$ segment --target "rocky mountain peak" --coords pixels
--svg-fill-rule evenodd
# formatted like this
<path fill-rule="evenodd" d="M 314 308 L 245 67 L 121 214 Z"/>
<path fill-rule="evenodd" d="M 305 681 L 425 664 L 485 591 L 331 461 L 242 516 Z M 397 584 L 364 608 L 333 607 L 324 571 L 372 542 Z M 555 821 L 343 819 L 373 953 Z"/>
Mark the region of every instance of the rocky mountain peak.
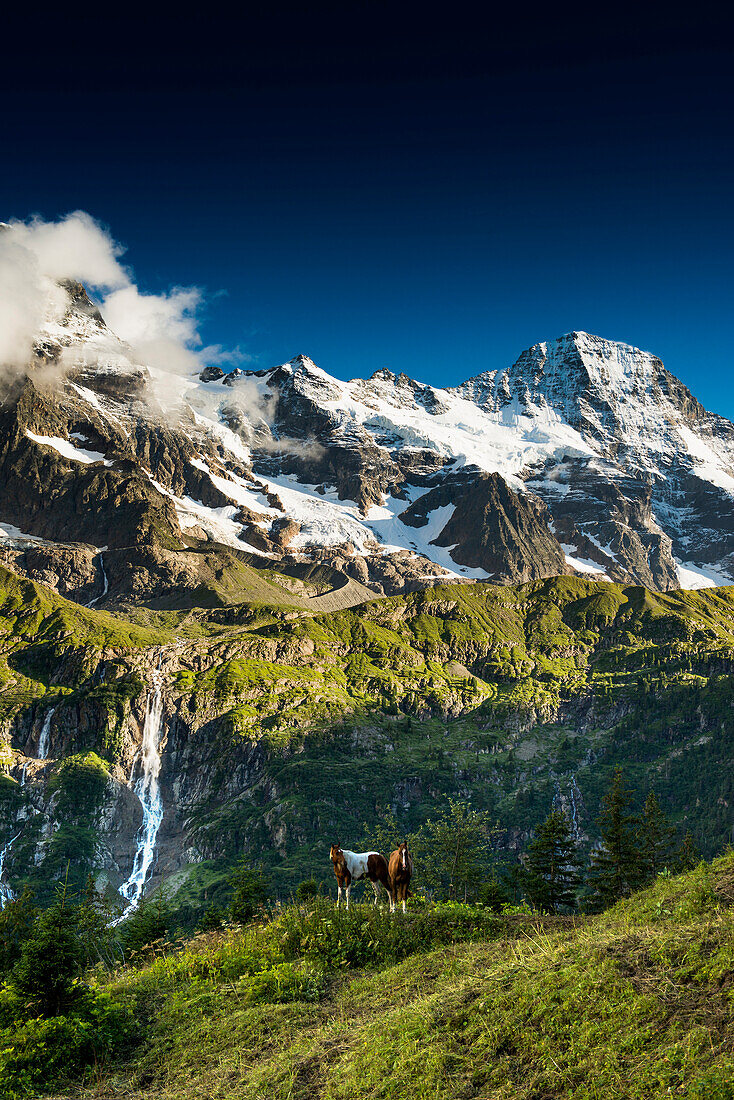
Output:
<path fill-rule="evenodd" d="M 367 379 L 339 380 L 302 353 L 276 367 L 228 372 L 212 365 L 186 379 L 147 367 L 107 326 L 82 284 L 68 281 L 50 288 L 48 315 L 39 333 L 35 355 L 63 369 L 38 375 L 56 378 L 56 388 L 41 400 L 10 391 L 0 409 L 0 477 L 13 489 L 0 504 L 0 523 L 9 551 L 18 537 L 44 539 L 46 557 L 69 555 L 60 545 L 76 534 L 92 547 L 152 546 L 166 555 L 166 577 L 178 576 L 177 556 L 199 541 L 254 555 L 267 567 L 325 562 L 379 593 L 430 583 L 443 576 L 496 581 L 556 575 L 568 570 L 656 587 L 726 583 L 734 576 L 734 425 L 706 411 L 655 355 L 578 330 L 531 346 L 504 370 L 484 372 L 453 389 L 437 388 L 384 368 Z M 120 564 L 115 587 L 161 592 L 162 565 L 151 566 Z M 111 515 L 126 519 L 110 532 Z"/>

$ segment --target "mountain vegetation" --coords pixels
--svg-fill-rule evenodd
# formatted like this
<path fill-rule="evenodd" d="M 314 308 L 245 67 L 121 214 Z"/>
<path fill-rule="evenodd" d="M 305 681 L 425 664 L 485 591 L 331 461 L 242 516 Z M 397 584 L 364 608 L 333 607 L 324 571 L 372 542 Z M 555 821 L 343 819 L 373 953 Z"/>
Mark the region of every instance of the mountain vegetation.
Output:
<path fill-rule="evenodd" d="M 318 897 L 265 912 L 247 924 L 203 932 L 180 944 L 160 937 L 103 964 L 99 945 L 109 938 L 88 895 L 77 904 L 62 893 L 51 908 L 30 919 L 23 899 L 2 914 L 5 933 L 12 919 L 17 942 L 14 959 L 6 959 L 0 1003 L 0 1084 L 8 1100 L 47 1093 L 79 1100 L 106 1098 L 283 1097 L 385 1097 L 397 1091 L 408 1097 L 573 1098 L 621 1095 L 642 1100 L 679 1094 L 704 1100 L 730 1097 L 734 1070 L 732 1011 L 734 858 L 729 854 L 677 877 L 661 872 L 648 887 L 593 918 L 548 916 L 506 904 L 501 911 L 466 903 L 412 904 L 405 916 L 362 904 L 341 911 Z"/>
<path fill-rule="evenodd" d="M 666 594 L 569 577 L 517 586 L 443 585 L 322 615 L 264 604 L 195 611 L 147 612 L 144 621 L 83 608 L 7 571 L 3 574 L 2 653 L 5 776 L 0 778 L 0 844 L 17 836 L 4 867 L 17 892 L 25 883 L 48 899 L 68 863 L 71 885 L 80 889 L 90 872 L 111 891 L 133 853 L 137 801 L 126 785 L 148 695 L 151 666 L 162 666 L 169 753 L 161 774 L 165 810 L 152 886 L 166 881 L 177 904 L 201 912 L 217 898 L 236 859 L 258 861 L 265 852 L 273 875 L 285 893 L 307 878 L 328 878 L 325 853 L 333 840 L 356 844 L 389 804 L 403 833 L 419 832 L 451 798 L 500 825 L 495 845 L 507 860 L 515 860 L 534 829 L 554 809 L 564 811 L 582 854 L 600 841 L 595 812 L 618 766 L 637 794 L 626 813 L 645 816 L 650 867 L 666 859 L 666 835 L 654 821 L 660 811 L 703 852 L 711 855 L 729 839 L 732 768 L 731 669 L 734 650 L 734 600 L 730 588 Z M 51 711 L 49 759 L 34 757 L 39 727 Z M 606 846 L 597 853 L 601 883 Z M 659 804 L 641 805 L 652 789 Z"/>

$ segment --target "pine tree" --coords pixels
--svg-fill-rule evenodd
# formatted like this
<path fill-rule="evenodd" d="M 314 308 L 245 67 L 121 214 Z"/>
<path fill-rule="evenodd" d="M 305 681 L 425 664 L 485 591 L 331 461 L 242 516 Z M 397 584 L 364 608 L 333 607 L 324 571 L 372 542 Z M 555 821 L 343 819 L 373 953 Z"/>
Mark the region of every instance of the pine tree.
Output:
<path fill-rule="evenodd" d="M 251 866 L 245 858 L 239 862 L 229 880 L 232 886 L 232 896 L 230 906 L 230 915 L 232 919 L 242 924 L 248 923 L 265 904 L 268 897 L 268 886 L 260 865 Z"/>
<path fill-rule="evenodd" d="M 642 858 L 637 842 L 637 818 L 629 811 L 633 801 L 632 791 L 625 786 L 622 769 L 616 767 L 610 788 L 602 799 L 602 810 L 598 820 L 603 845 L 592 853 L 591 879 L 595 890 L 595 902 L 601 909 L 628 895 L 642 878 Z"/>
<path fill-rule="evenodd" d="M 647 796 L 641 821 L 639 838 L 645 879 L 653 879 L 670 861 L 672 840 L 676 832 L 659 804 L 655 793 L 651 790 Z"/>
<path fill-rule="evenodd" d="M 689 829 L 686 833 L 673 858 L 673 869 L 675 873 L 680 873 L 694 869 L 701 862 L 702 856 Z"/>
<path fill-rule="evenodd" d="M 20 956 L 11 973 L 11 985 L 33 1011 L 45 1016 L 54 1016 L 62 1012 L 83 994 L 85 987 L 80 980 L 84 965 L 84 948 L 79 935 L 79 909 L 68 902 L 66 882 L 57 892 L 57 899 L 54 905 L 37 915 L 32 930 L 22 946 Z"/>
<path fill-rule="evenodd" d="M 529 846 L 524 865 L 524 884 L 530 900 L 535 907 L 549 913 L 558 911 L 559 906 L 574 907 L 576 892 L 581 882 L 576 846 L 568 821 L 562 811 L 553 811 L 537 829 L 534 839 Z"/>

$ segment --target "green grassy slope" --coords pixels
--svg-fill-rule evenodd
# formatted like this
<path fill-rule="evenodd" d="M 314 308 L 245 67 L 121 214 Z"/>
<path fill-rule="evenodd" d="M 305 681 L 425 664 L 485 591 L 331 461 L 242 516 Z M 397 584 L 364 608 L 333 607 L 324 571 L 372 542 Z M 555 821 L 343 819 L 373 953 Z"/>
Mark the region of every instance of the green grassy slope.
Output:
<path fill-rule="evenodd" d="M 678 878 L 659 877 L 652 887 L 598 917 L 585 919 L 496 916 L 464 906 L 446 906 L 432 912 L 418 909 L 392 919 L 357 906 L 348 917 L 327 906 L 285 911 L 263 926 L 197 939 L 178 953 L 115 976 L 111 986 L 114 997 L 134 1012 L 141 1028 L 139 1047 L 128 1064 L 110 1068 L 79 1094 L 85 1099 L 123 1097 L 165 1100 L 261 1098 L 296 1100 L 405 1097 L 409 1098 L 512 1100 L 670 1097 L 729 1100 L 734 1093 L 734 856 L 729 855 Z"/>

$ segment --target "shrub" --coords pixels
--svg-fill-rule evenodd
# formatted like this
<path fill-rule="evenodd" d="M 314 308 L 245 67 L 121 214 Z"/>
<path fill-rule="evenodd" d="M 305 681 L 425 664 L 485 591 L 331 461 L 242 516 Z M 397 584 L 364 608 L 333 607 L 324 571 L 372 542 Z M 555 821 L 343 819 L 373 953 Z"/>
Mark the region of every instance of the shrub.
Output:
<path fill-rule="evenodd" d="M 134 956 L 162 940 L 166 936 L 170 923 L 170 908 L 162 891 L 158 891 L 154 898 L 142 901 L 125 920 L 121 927 L 123 943 L 127 954 Z"/>
<path fill-rule="evenodd" d="M 236 869 L 230 879 L 232 886 L 232 898 L 230 906 L 230 912 L 232 919 L 240 923 L 244 924 L 251 920 L 258 910 L 264 906 L 268 896 L 268 890 L 267 885 L 260 869 L 251 867 L 242 861 Z"/>
<path fill-rule="evenodd" d="M 98 1071 L 128 1050 L 136 1037 L 136 1028 L 130 1011 L 103 991 L 86 992 L 75 1006 L 73 1013 L 46 1018 L 40 1017 L 0 1030 L 0 1042 L 4 1055 L 0 1063 L 0 1095 L 10 1098 L 27 1096 L 52 1087 L 66 1079 L 73 1079 L 76 1084 L 81 1083 L 88 1068 Z"/>
<path fill-rule="evenodd" d="M 301 902 L 307 901 L 317 897 L 319 893 L 319 884 L 316 879 L 312 878 L 298 884 L 296 891 L 296 901 Z"/>

